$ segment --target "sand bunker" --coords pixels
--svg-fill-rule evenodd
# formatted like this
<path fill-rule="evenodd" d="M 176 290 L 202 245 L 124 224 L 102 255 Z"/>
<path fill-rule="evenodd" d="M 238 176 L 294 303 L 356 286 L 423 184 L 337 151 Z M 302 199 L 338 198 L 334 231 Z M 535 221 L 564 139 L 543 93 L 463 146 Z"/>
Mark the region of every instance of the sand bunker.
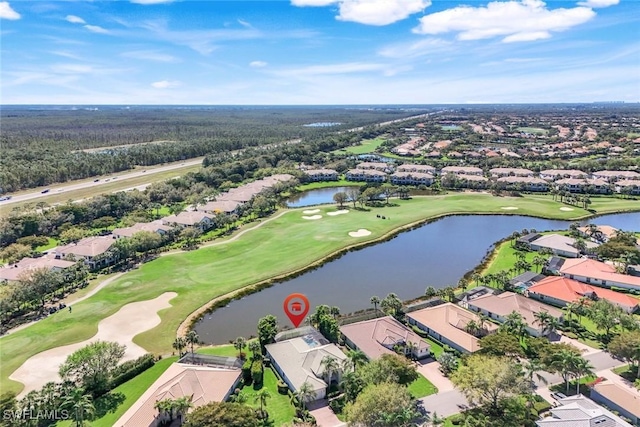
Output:
<path fill-rule="evenodd" d="M 131 360 L 138 358 L 146 353 L 143 348 L 132 342 L 134 336 L 151 329 L 160 324 L 161 320 L 157 312 L 172 305 L 168 302 L 178 294 L 174 292 L 166 292 L 155 299 L 127 304 L 114 314 L 100 321 L 98 325 L 98 333 L 91 338 L 82 342 L 54 348 L 37 354 L 25 361 L 9 378 L 22 383 L 26 386 L 18 397 L 22 397 L 31 391 L 39 389 L 49 381 L 60 381 L 58 373 L 59 366 L 65 362 L 67 356 L 86 345 L 99 340 L 106 341 L 114 341 L 126 346 L 126 350 L 122 361 Z M 67 315 L 66 311 L 57 315 Z"/>
<path fill-rule="evenodd" d="M 344 210 L 340 210 L 332 212 L 328 212 L 327 215 L 332 216 L 336 216 L 338 215 L 345 214 L 349 213 L 349 210 L 348 210 L 342 209 Z"/>
<path fill-rule="evenodd" d="M 310 214 L 315 214 L 320 212 L 320 209 L 312 209 L 310 210 L 305 210 L 304 209 L 303 214 L 307 215 Z"/>
<path fill-rule="evenodd" d="M 309 216 L 302 216 L 303 219 L 308 220 L 317 220 L 322 218 L 322 216 L 320 215 L 313 215 Z"/>
<path fill-rule="evenodd" d="M 347 234 L 352 237 L 362 237 L 369 236 L 371 233 L 372 232 L 366 229 L 358 229 L 360 230 L 350 232 Z"/>
<path fill-rule="evenodd" d="M 508 206 L 506 207 L 501 207 L 502 210 L 515 210 L 519 209 L 518 207 Z"/>
<path fill-rule="evenodd" d="M 558 208 L 562 211 L 571 211 L 575 210 L 573 208 L 565 207 L 560 207 L 562 208 Z"/>

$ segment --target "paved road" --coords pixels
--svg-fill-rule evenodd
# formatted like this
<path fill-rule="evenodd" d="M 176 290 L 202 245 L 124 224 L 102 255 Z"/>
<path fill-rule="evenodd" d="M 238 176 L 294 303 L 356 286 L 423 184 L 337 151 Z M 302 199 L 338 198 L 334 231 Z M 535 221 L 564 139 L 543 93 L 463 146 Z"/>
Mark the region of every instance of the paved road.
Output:
<path fill-rule="evenodd" d="M 428 396 L 419 399 L 419 403 L 421 403 L 426 412 L 431 416 L 435 411 L 439 417 L 447 417 L 461 412 L 468 407 L 468 403 L 465 397 L 456 389 L 449 391 Z"/>

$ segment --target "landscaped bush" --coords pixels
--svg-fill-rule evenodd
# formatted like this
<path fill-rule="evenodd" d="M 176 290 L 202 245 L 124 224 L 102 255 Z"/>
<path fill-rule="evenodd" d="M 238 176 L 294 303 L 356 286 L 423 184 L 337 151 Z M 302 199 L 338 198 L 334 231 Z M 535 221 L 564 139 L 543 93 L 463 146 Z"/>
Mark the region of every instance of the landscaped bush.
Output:
<path fill-rule="evenodd" d="M 551 404 L 543 400 L 544 401 L 538 401 L 534 402 L 533 409 L 535 409 L 537 412 L 539 414 L 548 410 L 551 408 Z"/>
<path fill-rule="evenodd" d="M 109 385 L 109 389 L 112 389 L 133 378 L 151 367 L 155 364 L 155 357 L 151 354 L 145 354 L 137 359 L 125 362 L 114 369 L 111 380 Z"/>
<path fill-rule="evenodd" d="M 456 414 L 450 417 L 449 416 L 449 421 L 450 421 L 452 425 L 462 425 L 464 422 L 464 415 L 460 414 Z"/>
<path fill-rule="evenodd" d="M 287 385 L 284 381 L 280 380 L 279 380 L 277 384 L 278 392 L 279 393 L 284 395 L 288 393 L 289 389 Z"/>
<path fill-rule="evenodd" d="M 262 363 L 262 360 L 257 360 L 252 363 L 251 368 L 251 378 L 255 385 L 261 385 L 263 382 L 264 367 Z"/>
<path fill-rule="evenodd" d="M 251 384 L 252 380 L 252 374 L 251 370 L 252 366 L 252 362 L 250 360 L 246 360 L 243 365 L 242 368 L 242 374 L 243 380 L 245 384 Z"/>
<path fill-rule="evenodd" d="M 414 332 L 419 336 L 423 338 L 429 337 L 428 336 L 428 334 L 419 328 L 415 325 L 411 325 L 413 326 L 411 327 L 413 331 Z"/>

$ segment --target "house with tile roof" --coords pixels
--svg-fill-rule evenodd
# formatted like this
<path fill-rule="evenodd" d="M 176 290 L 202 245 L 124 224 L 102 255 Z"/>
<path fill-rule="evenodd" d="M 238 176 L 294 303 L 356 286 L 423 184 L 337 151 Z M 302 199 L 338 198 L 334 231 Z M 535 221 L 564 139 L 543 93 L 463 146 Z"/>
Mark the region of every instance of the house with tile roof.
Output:
<path fill-rule="evenodd" d="M 602 179 L 596 178 L 587 178 L 583 179 L 571 178 L 565 178 L 555 181 L 556 188 L 561 189 L 565 189 L 573 193 L 582 193 L 588 190 L 593 193 L 606 194 L 610 192 L 610 186 L 608 182 Z"/>
<path fill-rule="evenodd" d="M 629 295 L 604 288 L 595 287 L 588 284 L 579 282 L 565 277 L 549 276 L 530 287 L 525 291 L 525 295 L 531 298 L 559 307 L 563 307 L 570 303 L 574 303 L 583 298 L 587 298 L 591 300 L 605 299 L 613 304 L 620 306 L 622 309 L 629 313 L 635 312 L 640 306 L 640 300 Z"/>
<path fill-rule="evenodd" d="M 203 211 L 183 211 L 176 215 L 172 215 L 162 218 L 163 224 L 177 228 L 196 228 L 203 232 L 209 230 L 214 224 L 214 215 Z"/>
<path fill-rule="evenodd" d="M 469 301 L 468 306 L 469 310 L 481 313 L 500 323 L 504 323 L 509 315 L 514 312 L 519 313 L 522 317 L 527 326 L 526 328 L 528 333 L 533 336 L 541 336 L 545 334 L 540 325 L 537 325 L 536 314 L 540 312 L 546 312 L 559 322 L 562 322 L 563 314 L 561 310 L 546 304 L 525 297 L 519 294 L 512 292 L 505 292 L 498 295 L 488 294 Z"/>
<path fill-rule="evenodd" d="M 587 173 L 579 170 L 561 169 L 550 169 L 548 170 L 544 170 L 539 172 L 540 178 L 550 181 L 550 180 L 554 180 L 566 178 L 583 179 L 587 177 Z"/>
<path fill-rule="evenodd" d="M 52 252 L 57 259 L 61 259 L 68 260 L 68 258 L 72 258 L 77 261 L 82 260 L 92 269 L 100 268 L 111 264 L 115 262 L 115 257 L 107 256 L 107 252 L 115 242 L 112 236 L 95 236 L 81 239 L 77 242 L 55 248 Z"/>
<path fill-rule="evenodd" d="M 466 353 L 472 353 L 480 349 L 477 337 L 469 333 L 465 330 L 466 326 L 472 321 L 480 325 L 481 319 L 477 314 L 451 303 L 443 304 L 414 311 L 405 315 L 411 325 L 415 325 L 437 340 L 452 347 L 461 352 Z M 488 334 L 494 332 L 499 328 L 493 323 L 484 323 L 483 327 Z"/>
<path fill-rule="evenodd" d="M 448 166 L 441 169 L 441 175 L 444 175 L 451 173 L 458 175 L 468 175 L 483 176 L 483 170 L 477 167 L 463 166 Z"/>
<path fill-rule="evenodd" d="M 633 423 L 633 425 L 640 426 L 640 392 L 629 387 L 624 387 L 618 384 L 609 382 L 600 382 L 591 388 L 590 398 L 594 401 L 603 405 L 619 414 Z"/>
<path fill-rule="evenodd" d="M 362 169 L 353 169 L 346 172 L 346 179 L 349 181 L 381 182 L 379 183 L 385 182 L 387 174 L 383 172 L 377 170 L 371 169 L 366 170 Z"/>
<path fill-rule="evenodd" d="M 582 395 L 576 395 L 559 400 L 560 406 L 551 409 L 549 416 L 536 421 L 536 426 L 541 427 L 634 427 L 608 410 L 597 404 L 592 400 Z"/>
<path fill-rule="evenodd" d="M 613 182 L 620 179 L 633 180 L 640 180 L 640 173 L 632 171 L 625 171 L 607 170 L 602 171 L 597 171 L 592 173 L 593 177 Z"/>
<path fill-rule="evenodd" d="M 324 181 L 336 181 L 339 179 L 339 175 L 337 171 L 332 169 L 320 168 L 322 169 L 313 169 L 305 170 L 305 173 L 309 181 L 313 182 Z"/>
<path fill-rule="evenodd" d="M 508 188 L 521 188 L 527 191 L 546 191 L 550 188 L 548 182 L 540 178 L 529 176 L 503 176 L 498 178 L 496 182 L 501 183 Z"/>
<path fill-rule="evenodd" d="M 213 201 L 208 201 L 205 205 L 197 207 L 199 210 L 207 213 L 216 215 L 222 213 L 227 214 L 231 214 L 235 212 L 242 204 L 241 202 L 229 200 L 217 200 Z"/>
<path fill-rule="evenodd" d="M 128 238 L 139 232 L 144 231 L 155 233 L 162 235 L 169 233 L 173 229 L 168 226 L 163 224 L 161 220 L 157 220 L 147 223 L 137 223 L 132 226 L 128 227 L 121 228 L 117 228 L 112 231 L 112 234 L 116 239 L 125 237 Z"/>
<path fill-rule="evenodd" d="M 267 355 L 271 361 L 273 367 L 284 381 L 294 393 L 306 382 L 310 385 L 315 394 L 311 401 L 323 399 L 330 384 L 340 380 L 340 372 L 332 372 L 332 378 L 328 378 L 328 374 L 325 370 L 322 361 L 325 357 L 335 358 L 340 366 L 347 357 L 335 344 L 330 343 L 318 332 L 314 331 L 305 335 L 266 345 L 265 347 Z"/>
<path fill-rule="evenodd" d="M 344 338 L 346 344 L 353 349 L 360 350 L 371 360 L 377 359 L 385 354 L 396 354 L 393 347 L 398 347 L 402 349 L 406 355 L 412 355 L 418 359 L 430 356 L 430 345 L 415 333 L 399 322 L 391 316 L 386 316 L 381 318 L 373 319 L 341 326 L 340 331 Z"/>
<path fill-rule="evenodd" d="M 571 258 L 575 258 L 581 255 L 581 251 L 575 247 L 576 240 L 570 237 L 554 233 L 543 235 L 534 240 L 530 241 L 529 246 L 531 250 L 538 251 L 544 248 L 550 249 L 554 255 L 556 255 Z M 590 241 L 585 241 L 586 251 L 590 252 L 599 245 Z"/>
<path fill-rule="evenodd" d="M 37 258 L 24 258 L 15 264 L 0 268 L 0 282 L 10 282 L 28 279 L 36 270 L 43 269 L 56 272 L 63 272 L 67 269 L 75 265 L 75 262 L 57 258 L 53 255 L 47 255 Z"/>
<path fill-rule="evenodd" d="M 534 172 L 530 170 L 521 168 L 506 168 L 500 167 L 498 168 L 493 168 L 489 170 L 491 177 L 496 178 L 512 176 L 523 177 L 534 177 Z"/>
<path fill-rule="evenodd" d="M 640 291 L 640 277 L 618 273 L 612 265 L 602 262 L 586 258 L 579 258 L 577 259 L 567 259 L 559 268 L 559 274 L 570 279 L 597 286 L 609 288 L 616 287 L 633 290 Z"/>
<path fill-rule="evenodd" d="M 173 363 L 113 425 L 117 427 L 156 427 L 166 421 L 155 407 L 156 402 L 167 399 L 190 398 L 194 408 L 213 402 L 222 402 L 227 400 L 241 380 L 241 370 L 207 366 L 201 366 L 179 363 Z"/>
<path fill-rule="evenodd" d="M 430 185 L 434 182 L 434 177 L 431 173 L 411 172 L 403 172 L 399 171 L 394 173 L 390 176 L 390 182 L 395 185 Z"/>

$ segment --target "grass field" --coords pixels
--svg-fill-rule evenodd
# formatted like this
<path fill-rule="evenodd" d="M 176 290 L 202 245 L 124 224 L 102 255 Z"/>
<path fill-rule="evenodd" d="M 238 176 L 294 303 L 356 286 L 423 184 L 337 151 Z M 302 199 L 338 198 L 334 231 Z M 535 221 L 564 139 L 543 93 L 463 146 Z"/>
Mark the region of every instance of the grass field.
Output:
<path fill-rule="evenodd" d="M 391 200 L 396 205 L 365 211 L 355 210 L 346 215 L 324 216 L 321 220 L 309 221 L 302 219 L 301 210 L 290 210 L 270 220 L 264 220 L 259 228 L 249 231 L 239 239 L 189 252 L 184 252 L 163 256 L 123 275 L 91 297 L 75 305 L 72 316 L 51 316 L 22 330 L 0 338 L 0 388 L 4 391 L 20 391 L 23 385 L 9 380 L 8 376 L 31 356 L 48 349 L 85 340 L 95 335 L 99 321 L 113 314 L 125 304 L 152 299 L 169 290 L 179 294 L 171 301 L 172 307 L 158 312 L 162 320 L 160 325 L 136 337 L 135 342 L 152 353 L 161 354 L 171 353 L 171 346 L 180 323 L 196 310 L 213 299 L 260 281 L 297 271 L 351 246 L 381 239 L 398 229 L 426 219 L 451 214 L 492 213 L 530 215 L 567 220 L 588 216 L 589 212 L 576 207 L 574 211 L 560 211 L 561 203 L 552 201 L 551 196 L 499 197 L 478 193 L 457 193 L 451 195 L 420 197 L 409 200 Z M 591 207 L 598 213 L 603 213 L 639 209 L 637 201 L 614 199 L 594 198 Z M 356 239 L 348 237 L 348 232 L 364 228 L 373 232 L 370 236 Z M 321 207 L 322 213 L 335 210 L 335 206 Z M 503 206 L 517 206 L 519 210 L 503 211 Z M 383 221 L 377 218 L 377 214 L 388 216 L 389 220 Z"/>
<path fill-rule="evenodd" d="M 529 127 L 518 127 L 516 130 L 527 133 L 532 134 L 541 135 L 545 135 L 549 132 L 546 130 L 541 128 Z"/>
<path fill-rule="evenodd" d="M 275 426 L 280 426 L 292 421 L 295 415 L 295 408 L 292 404 L 288 395 L 279 394 L 277 387 L 278 378 L 271 368 L 264 368 L 263 388 L 255 390 L 253 386 L 246 386 L 241 390 L 247 397 L 247 404 L 258 409 L 260 406 L 259 402 L 255 402 L 254 399 L 258 391 L 264 388 L 268 390 L 271 397 L 267 400 L 265 408 L 269 414 L 269 419 L 273 421 Z"/>
<path fill-rule="evenodd" d="M 365 154 L 374 152 L 380 145 L 387 140 L 383 138 L 374 138 L 376 139 L 363 140 L 360 145 L 349 147 L 334 151 L 337 153 L 348 153 L 357 155 L 361 154 Z"/>
<path fill-rule="evenodd" d="M 315 182 L 304 184 L 297 187 L 301 191 L 306 191 L 323 188 L 339 187 L 344 186 L 361 186 L 365 184 L 364 182 L 348 181 L 342 176 L 338 181 L 333 181 Z"/>
<path fill-rule="evenodd" d="M 414 398 L 421 398 L 438 392 L 438 389 L 427 379 L 423 376 L 419 374 L 417 379 L 408 385 L 408 390 Z"/>

